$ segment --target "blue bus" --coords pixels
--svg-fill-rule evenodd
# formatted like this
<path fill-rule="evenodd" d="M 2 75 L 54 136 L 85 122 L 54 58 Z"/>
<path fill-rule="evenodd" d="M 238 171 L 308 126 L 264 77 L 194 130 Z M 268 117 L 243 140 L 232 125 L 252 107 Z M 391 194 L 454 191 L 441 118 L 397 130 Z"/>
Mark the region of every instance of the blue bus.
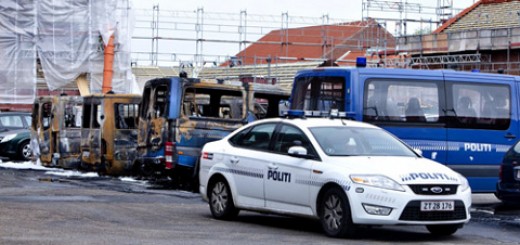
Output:
<path fill-rule="evenodd" d="M 423 70 L 346 67 L 320 67 L 300 71 L 296 74 L 291 95 L 291 109 L 311 111 L 318 114 L 334 109 L 345 112 L 349 118 L 374 124 L 381 127 L 394 134 L 414 148 L 421 149 L 423 156 L 445 164 L 467 177 L 474 192 L 495 192 L 500 163 L 507 149 L 516 141 L 519 134 L 518 117 L 519 103 L 518 99 L 520 77 L 500 74 L 491 74 L 445 70 Z"/>

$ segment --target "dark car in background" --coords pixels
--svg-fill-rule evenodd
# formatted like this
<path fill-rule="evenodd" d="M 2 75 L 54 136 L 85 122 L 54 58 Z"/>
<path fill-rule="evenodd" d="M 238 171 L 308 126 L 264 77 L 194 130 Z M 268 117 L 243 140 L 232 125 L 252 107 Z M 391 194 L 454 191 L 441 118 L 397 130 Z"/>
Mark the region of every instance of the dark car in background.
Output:
<path fill-rule="evenodd" d="M 495 195 L 501 200 L 506 203 L 520 203 L 520 141 L 518 141 L 508 150 L 504 157 L 500 167 L 499 175 L 499 179 L 497 183 L 497 189 Z"/>
<path fill-rule="evenodd" d="M 32 155 L 32 151 L 30 145 L 30 131 L 26 129 L 19 129 L 17 130 L 11 130 L 3 132 L 0 132 L 0 157 L 5 157 L 14 160 L 22 160 L 27 161 L 31 159 Z"/>
<path fill-rule="evenodd" d="M 27 112 L 0 112 L 0 132 L 3 132 L 11 130 L 24 129 L 29 129 L 29 128 L 31 124 L 31 114 Z"/>

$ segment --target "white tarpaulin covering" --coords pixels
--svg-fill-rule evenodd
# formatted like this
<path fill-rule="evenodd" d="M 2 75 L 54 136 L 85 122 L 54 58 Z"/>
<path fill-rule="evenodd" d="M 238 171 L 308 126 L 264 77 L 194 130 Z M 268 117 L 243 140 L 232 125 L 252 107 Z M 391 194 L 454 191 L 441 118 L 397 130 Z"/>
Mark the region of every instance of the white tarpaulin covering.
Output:
<path fill-rule="evenodd" d="M 133 17 L 129 0 L 2 0 L 0 7 L 0 103 L 33 103 L 36 91 L 36 63 L 39 58 L 46 83 L 51 90 L 57 89 L 71 82 L 82 73 L 89 74 L 91 93 L 100 92 L 103 78 L 103 49 L 111 34 L 115 34 L 115 44 L 114 73 L 112 83 L 113 90 L 117 93 L 130 93 L 132 81 L 130 62 L 130 45 L 133 23 Z"/>
<path fill-rule="evenodd" d="M 35 43 L 37 39 L 37 30 L 35 22 L 36 7 L 33 1 L 29 0 L 25 1 L 2 0 L 0 7 L 0 103 L 31 103 L 34 99 L 36 88 L 36 54 Z"/>

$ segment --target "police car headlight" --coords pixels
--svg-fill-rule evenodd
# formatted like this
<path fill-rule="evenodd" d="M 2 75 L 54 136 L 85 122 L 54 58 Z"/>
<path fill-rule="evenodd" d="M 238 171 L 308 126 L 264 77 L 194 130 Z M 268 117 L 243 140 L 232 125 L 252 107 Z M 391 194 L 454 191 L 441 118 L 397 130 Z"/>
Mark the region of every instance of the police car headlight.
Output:
<path fill-rule="evenodd" d="M 16 134 L 10 134 L 2 138 L 0 142 L 3 143 L 3 142 L 7 142 L 13 139 L 18 135 Z"/>
<path fill-rule="evenodd" d="M 375 187 L 391 190 L 400 191 L 404 192 L 405 190 L 400 184 L 393 180 L 385 176 L 379 175 L 351 175 L 350 177 L 353 182 L 356 183 L 370 186 Z"/>
<path fill-rule="evenodd" d="M 465 177 L 463 175 L 459 174 L 458 174 L 461 181 L 459 188 L 459 191 L 463 192 L 469 189 L 470 188 L 469 183 Z"/>

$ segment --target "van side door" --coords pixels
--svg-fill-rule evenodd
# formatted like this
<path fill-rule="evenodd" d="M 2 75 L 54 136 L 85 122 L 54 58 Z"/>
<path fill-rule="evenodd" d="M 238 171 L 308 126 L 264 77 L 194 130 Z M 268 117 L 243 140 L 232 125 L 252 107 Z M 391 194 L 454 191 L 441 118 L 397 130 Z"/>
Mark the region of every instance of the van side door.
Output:
<path fill-rule="evenodd" d="M 175 133 L 175 138 L 178 155 L 177 165 L 193 170 L 199 157 L 202 146 L 206 143 L 220 139 L 237 129 L 246 123 L 245 118 L 245 112 L 247 108 L 245 91 L 239 86 L 189 84 L 184 87 L 182 101 L 182 109 L 181 116 L 171 131 Z"/>
<path fill-rule="evenodd" d="M 101 100 L 99 97 L 91 96 L 93 97 L 87 97 L 84 102 L 82 112 L 81 146 L 82 153 L 81 158 L 82 165 L 86 167 L 92 167 L 98 161 L 100 161 L 102 155 L 101 150 L 101 126 L 103 119 L 103 108 Z"/>
<path fill-rule="evenodd" d="M 359 83 L 363 90 L 357 93 L 362 100 L 362 108 L 358 109 L 363 112 L 363 121 L 382 127 L 392 133 L 412 147 L 421 150 L 423 156 L 442 163 L 446 162 L 446 141 L 444 84 L 442 74 L 433 72 L 424 73 L 415 71 L 391 71 L 385 70 L 380 72 L 376 71 L 359 74 Z"/>
<path fill-rule="evenodd" d="M 445 76 L 447 90 L 448 134 L 448 155 L 447 164 L 452 168 L 467 177 L 474 192 L 494 192 L 498 175 L 499 165 L 506 151 L 518 139 L 518 125 L 517 100 L 518 92 L 515 88 L 513 77 L 484 74 L 464 74 L 447 72 Z"/>
<path fill-rule="evenodd" d="M 49 99 L 40 104 L 41 105 L 39 117 L 40 125 L 39 124 L 40 130 L 39 134 L 40 142 L 40 159 L 43 165 L 47 166 L 51 164 L 52 159 L 52 155 L 55 150 L 55 146 L 53 138 L 52 129 L 52 111 L 54 106 L 51 99 Z"/>

